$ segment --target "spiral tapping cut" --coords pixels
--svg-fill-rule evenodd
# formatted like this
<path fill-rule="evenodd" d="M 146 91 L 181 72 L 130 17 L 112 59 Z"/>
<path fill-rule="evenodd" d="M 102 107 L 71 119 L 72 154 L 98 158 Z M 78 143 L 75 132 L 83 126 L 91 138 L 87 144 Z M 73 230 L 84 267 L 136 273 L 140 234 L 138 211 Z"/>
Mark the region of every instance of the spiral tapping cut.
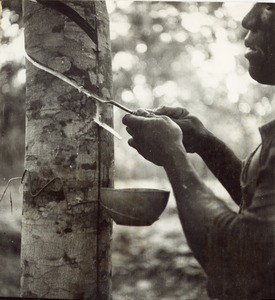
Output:
<path fill-rule="evenodd" d="M 103 99 L 92 93 L 88 90 L 74 81 L 69 78 L 65 76 L 61 73 L 51 69 L 41 64 L 36 61 L 25 52 L 25 56 L 29 62 L 30 62 L 35 66 L 40 69 L 56 77 L 77 89 L 80 92 L 102 104 L 110 104 L 115 106 L 131 114 L 135 114 L 133 111 L 113 100 L 107 100 Z M 99 116 L 98 115 L 94 120 L 99 126 L 103 127 L 103 128 L 111 133 L 118 138 L 121 139 L 121 136 L 112 128 L 100 120 Z"/>

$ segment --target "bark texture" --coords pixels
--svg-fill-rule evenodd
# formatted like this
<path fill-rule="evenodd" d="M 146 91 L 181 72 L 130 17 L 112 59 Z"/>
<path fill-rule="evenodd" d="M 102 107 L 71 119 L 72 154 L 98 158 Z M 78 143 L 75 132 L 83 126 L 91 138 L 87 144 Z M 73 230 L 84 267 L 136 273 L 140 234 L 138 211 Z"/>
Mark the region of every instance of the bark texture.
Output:
<path fill-rule="evenodd" d="M 101 110 L 102 120 L 112 127 L 112 108 L 106 105 L 100 109 L 93 101 L 59 79 L 35 67 L 26 60 L 27 76 L 26 127 L 26 144 L 23 211 L 21 257 L 22 276 L 21 281 L 21 293 L 23 297 L 36 297 L 70 299 L 110 299 L 111 287 L 111 271 L 110 248 L 112 223 L 99 206 L 100 186 L 113 186 L 113 138 L 106 131 L 99 128 L 93 120 L 97 110 Z M 108 16 L 104 1 L 80 1 L 62 0 L 88 22 L 94 30 L 89 37 L 74 21 L 51 8 L 40 4 L 25 0 L 24 5 L 25 38 L 26 50 L 35 60 L 73 79 L 101 97 L 110 98 L 112 79 Z"/>

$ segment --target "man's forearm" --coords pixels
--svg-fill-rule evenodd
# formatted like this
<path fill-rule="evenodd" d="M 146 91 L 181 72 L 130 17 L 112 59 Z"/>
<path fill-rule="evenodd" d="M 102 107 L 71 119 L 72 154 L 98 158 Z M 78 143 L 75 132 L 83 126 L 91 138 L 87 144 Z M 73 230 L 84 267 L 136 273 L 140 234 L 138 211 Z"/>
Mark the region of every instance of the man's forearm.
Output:
<path fill-rule="evenodd" d="M 224 143 L 209 132 L 204 141 L 202 141 L 201 146 L 197 152 L 201 157 L 212 172 L 222 184 L 226 189 L 229 193 L 234 201 L 240 205 L 241 197 L 240 177 L 242 166 L 241 161 L 235 155 Z"/>
<path fill-rule="evenodd" d="M 192 166 L 181 149 L 176 149 L 169 162 L 164 167 L 173 188 L 177 204 L 179 216 L 189 245 L 200 264 L 204 267 L 208 260 L 207 249 L 207 238 L 211 227 L 215 219 L 220 215 L 224 213 L 231 213 L 227 206 L 215 196 L 211 190 L 202 182 Z"/>

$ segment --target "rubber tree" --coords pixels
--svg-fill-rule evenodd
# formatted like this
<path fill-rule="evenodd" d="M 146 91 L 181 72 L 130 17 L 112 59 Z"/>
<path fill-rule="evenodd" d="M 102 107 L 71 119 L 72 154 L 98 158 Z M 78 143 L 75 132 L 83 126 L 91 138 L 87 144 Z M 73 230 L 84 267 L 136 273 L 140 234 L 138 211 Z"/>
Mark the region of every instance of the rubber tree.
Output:
<path fill-rule="evenodd" d="M 112 110 L 109 106 L 98 107 L 93 99 L 87 97 L 74 88 L 54 76 L 39 69 L 26 60 L 27 87 L 26 92 L 26 124 L 24 189 L 21 254 L 21 296 L 26 297 L 57 298 L 64 299 L 110 299 L 111 277 L 110 247 L 112 224 L 100 205 L 100 187 L 111 187 L 113 183 L 113 137 L 94 122 L 95 114 L 100 112 L 102 121 L 112 126 Z M 105 3 L 100 1 L 75 1 L 68 0 L 36 2 L 25 0 L 23 4 L 26 52 L 39 63 L 67 76 L 99 96 L 110 99 L 112 80 L 108 17 Z M 89 29 L 85 31 L 75 21 L 53 7 L 60 4 L 76 17 Z"/>

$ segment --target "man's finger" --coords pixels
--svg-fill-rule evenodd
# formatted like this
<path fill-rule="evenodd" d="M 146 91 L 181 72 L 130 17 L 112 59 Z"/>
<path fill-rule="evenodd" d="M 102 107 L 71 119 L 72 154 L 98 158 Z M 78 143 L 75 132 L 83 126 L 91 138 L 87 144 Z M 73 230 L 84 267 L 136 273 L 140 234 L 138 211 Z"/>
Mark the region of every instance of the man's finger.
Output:
<path fill-rule="evenodd" d="M 159 115 L 161 115 L 166 114 L 169 109 L 170 108 L 165 106 L 161 106 L 157 108 L 152 110 L 153 113 Z"/>
<path fill-rule="evenodd" d="M 154 110 L 154 113 L 157 115 L 165 115 L 171 117 L 175 115 L 176 113 L 177 108 L 165 106 L 162 106 Z"/>
<path fill-rule="evenodd" d="M 178 115 L 178 118 L 183 118 L 189 115 L 189 111 L 187 109 L 180 107 L 181 108 L 177 108 L 179 109 L 178 112 L 180 115 Z"/>
<path fill-rule="evenodd" d="M 163 106 L 158 108 L 153 112 L 157 115 L 165 115 L 174 119 L 182 118 L 186 117 L 189 113 L 187 109 L 180 107 L 171 107 Z"/>
<path fill-rule="evenodd" d="M 153 113 L 151 113 L 147 110 L 143 109 L 139 109 L 136 111 L 136 115 L 139 116 L 148 117 Z"/>
<path fill-rule="evenodd" d="M 156 109 L 146 109 L 147 112 L 151 115 L 153 115 Z"/>
<path fill-rule="evenodd" d="M 129 139 L 128 142 L 129 146 L 134 147 L 132 148 L 136 148 L 136 144 L 133 138 Z"/>
<path fill-rule="evenodd" d="M 132 115 L 128 114 L 124 116 L 122 120 L 123 124 L 131 128 L 131 130 L 135 130 L 135 131 L 143 129 L 142 128 L 145 117 Z"/>
<path fill-rule="evenodd" d="M 126 131 L 132 136 L 133 136 L 133 130 L 132 130 L 128 127 L 126 127 Z"/>

